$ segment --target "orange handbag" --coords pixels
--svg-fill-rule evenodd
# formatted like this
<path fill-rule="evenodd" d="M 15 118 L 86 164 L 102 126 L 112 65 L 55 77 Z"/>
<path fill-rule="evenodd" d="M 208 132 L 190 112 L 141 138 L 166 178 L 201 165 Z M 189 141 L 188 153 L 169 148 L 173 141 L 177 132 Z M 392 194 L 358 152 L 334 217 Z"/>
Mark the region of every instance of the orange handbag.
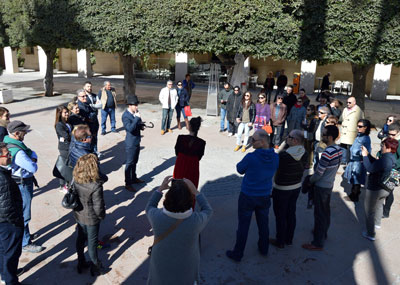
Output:
<path fill-rule="evenodd" d="M 273 131 L 271 126 L 269 125 L 265 125 L 261 128 L 264 130 L 269 134 L 272 134 Z"/>

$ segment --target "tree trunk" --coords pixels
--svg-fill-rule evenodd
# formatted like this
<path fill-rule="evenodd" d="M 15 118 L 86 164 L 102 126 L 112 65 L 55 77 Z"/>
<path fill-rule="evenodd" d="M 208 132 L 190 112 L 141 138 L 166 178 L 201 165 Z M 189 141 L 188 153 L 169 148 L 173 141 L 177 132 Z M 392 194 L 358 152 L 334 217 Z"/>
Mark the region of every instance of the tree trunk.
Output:
<path fill-rule="evenodd" d="M 134 57 L 130 55 L 124 55 L 120 52 L 121 60 L 122 58 L 124 77 L 124 84 L 123 88 L 124 92 L 124 96 L 125 102 L 129 95 L 135 95 L 136 86 L 136 82 L 134 69 L 134 65 L 135 57 Z"/>
<path fill-rule="evenodd" d="M 356 97 L 357 104 L 363 111 L 365 108 L 365 98 L 366 80 L 367 74 L 370 69 L 373 65 L 372 64 L 366 65 L 359 65 L 352 63 L 353 81 L 353 85 L 352 96 Z"/>
<path fill-rule="evenodd" d="M 46 72 L 45 77 L 43 81 L 45 93 L 45 96 L 53 96 L 53 89 L 54 85 L 53 78 L 53 61 L 56 53 L 56 49 L 55 48 L 53 49 L 44 49 L 45 55 L 46 53 L 47 61 Z"/>

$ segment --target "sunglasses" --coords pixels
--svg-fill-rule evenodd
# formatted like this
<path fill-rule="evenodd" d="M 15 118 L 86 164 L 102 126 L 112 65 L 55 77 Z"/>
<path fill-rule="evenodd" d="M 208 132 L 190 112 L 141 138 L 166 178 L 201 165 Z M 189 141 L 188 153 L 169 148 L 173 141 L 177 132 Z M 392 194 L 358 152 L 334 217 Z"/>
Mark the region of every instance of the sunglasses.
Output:
<path fill-rule="evenodd" d="M 84 96 L 80 96 L 78 97 L 86 98 L 88 96 L 86 95 L 82 95 Z"/>
<path fill-rule="evenodd" d="M 265 97 L 259 96 L 261 97 L 257 97 L 260 99 L 265 99 Z"/>
<path fill-rule="evenodd" d="M 282 100 L 284 98 L 282 97 L 278 97 L 277 100 Z"/>
<path fill-rule="evenodd" d="M 177 86 L 182 86 L 182 84 L 178 84 Z"/>
<path fill-rule="evenodd" d="M 311 109 L 307 109 L 307 111 L 311 111 Z"/>
<path fill-rule="evenodd" d="M 240 91 L 236 89 L 233 91 L 237 92 Z"/>
<path fill-rule="evenodd" d="M 287 138 L 294 139 L 296 139 L 292 136 L 290 135 L 289 134 Z"/>
<path fill-rule="evenodd" d="M 387 119 L 388 122 L 392 122 L 394 120 L 390 119 Z"/>
<path fill-rule="evenodd" d="M 392 133 L 388 133 L 388 136 L 393 137 L 394 137 L 398 134 L 396 133 L 397 134 Z"/>
<path fill-rule="evenodd" d="M 325 114 L 327 113 L 323 112 L 319 111 L 319 114 Z"/>
<path fill-rule="evenodd" d="M 347 104 L 351 104 L 351 102 L 346 102 Z"/>
<path fill-rule="evenodd" d="M 364 128 L 366 126 L 361 125 L 357 125 L 357 128 Z"/>

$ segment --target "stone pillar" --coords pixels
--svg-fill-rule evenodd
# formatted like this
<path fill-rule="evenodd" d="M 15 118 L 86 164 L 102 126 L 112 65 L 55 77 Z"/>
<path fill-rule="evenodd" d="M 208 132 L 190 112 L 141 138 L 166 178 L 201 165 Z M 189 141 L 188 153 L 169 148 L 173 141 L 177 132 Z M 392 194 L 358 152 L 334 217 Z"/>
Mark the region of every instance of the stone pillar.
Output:
<path fill-rule="evenodd" d="M 376 64 L 375 67 L 374 71 L 372 87 L 371 88 L 371 92 L 370 96 L 371 100 L 384 101 L 386 100 L 386 97 L 389 85 L 391 75 L 392 65 L 392 64 L 387 65 L 381 64 Z"/>
<path fill-rule="evenodd" d="M 186 53 L 176 53 L 175 56 L 175 81 L 181 81 L 185 79 L 185 76 L 188 72 L 188 54 Z"/>
<path fill-rule="evenodd" d="M 39 45 L 38 47 L 38 53 L 39 69 L 40 75 L 44 76 L 46 75 L 47 65 L 47 56 L 44 51 Z"/>
<path fill-rule="evenodd" d="M 315 61 L 310 61 L 312 62 L 307 61 L 303 61 L 302 60 L 301 65 L 301 66 L 300 89 L 304 88 L 306 92 L 306 94 L 313 94 L 314 92 L 315 77 L 317 62 Z"/>
<path fill-rule="evenodd" d="M 4 51 L 5 69 L 5 73 L 13 74 L 14 73 L 18 73 L 19 71 L 18 65 L 17 54 L 16 50 L 12 50 L 11 47 L 4 47 Z"/>
<path fill-rule="evenodd" d="M 86 77 L 84 78 L 92 77 L 93 74 L 91 65 L 90 60 L 90 54 L 87 50 L 83 49 L 81 50 L 77 50 L 77 61 L 78 77 Z"/>

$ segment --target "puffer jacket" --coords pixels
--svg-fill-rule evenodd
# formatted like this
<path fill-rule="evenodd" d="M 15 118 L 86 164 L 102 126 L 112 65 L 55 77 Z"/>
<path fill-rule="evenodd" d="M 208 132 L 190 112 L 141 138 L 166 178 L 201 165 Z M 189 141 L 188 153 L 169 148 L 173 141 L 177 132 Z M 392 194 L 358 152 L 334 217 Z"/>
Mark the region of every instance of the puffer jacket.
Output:
<path fill-rule="evenodd" d="M 74 217 L 76 221 L 84 225 L 92 226 L 97 224 L 105 218 L 105 207 L 102 182 L 91 182 L 93 183 L 81 184 L 75 183 L 75 188 L 78 194 L 81 206 L 74 210 Z"/>
<path fill-rule="evenodd" d="M 8 170 L 3 167 L 0 167 L 0 223 L 7 222 L 19 227 L 24 227 L 23 210 L 22 197 L 18 186 L 15 182 L 11 177 L 11 170 Z"/>
<path fill-rule="evenodd" d="M 86 143 L 79 141 L 75 140 L 73 136 L 70 144 L 69 153 L 69 166 L 74 167 L 76 164 L 78 159 L 82 156 L 86 154 L 93 153 L 93 150 L 90 143 Z"/>

